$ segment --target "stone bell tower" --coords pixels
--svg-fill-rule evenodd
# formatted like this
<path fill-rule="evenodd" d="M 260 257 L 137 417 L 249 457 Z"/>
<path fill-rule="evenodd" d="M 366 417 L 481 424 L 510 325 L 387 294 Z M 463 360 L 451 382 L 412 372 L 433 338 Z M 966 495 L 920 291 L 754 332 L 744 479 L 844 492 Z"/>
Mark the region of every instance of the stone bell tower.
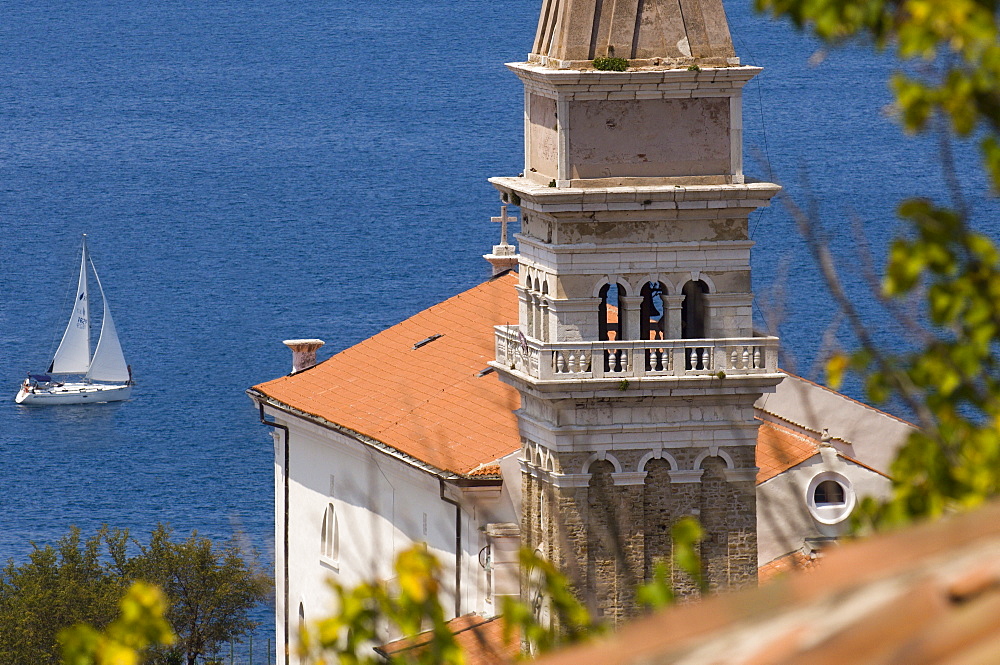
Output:
<path fill-rule="evenodd" d="M 753 335 L 748 216 L 780 190 L 775 184 L 743 182 L 741 88 L 761 69 L 738 64 L 720 0 L 545 0 L 529 61 L 507 65 L 524 83 L 525 166 L 523 176 L 491 178 L 505 203 L 520 206 L 519 325 L 496 328 L 496 366 L 503 380 L 521 391 L 522 406 L 518 412 L 523 448 L 523 544 L 536 549 L 570 576 L 578 593 L 599 613 L 616 622 L 636 613 L 634 590 L 671 551 L 670 525 L 684 515 L 697 515 L 707 534 L 702 551 L 705 578 L 714 589 L 756 582 L 755 443 L 754 401 L 777 384 L 778 339 Z M 591 61 L 602 55 L 628 59 L 628 71 L 598 71 Z M 681 592 L 692 592 L 690 582 L 675 572 L 674 584 Z"/>

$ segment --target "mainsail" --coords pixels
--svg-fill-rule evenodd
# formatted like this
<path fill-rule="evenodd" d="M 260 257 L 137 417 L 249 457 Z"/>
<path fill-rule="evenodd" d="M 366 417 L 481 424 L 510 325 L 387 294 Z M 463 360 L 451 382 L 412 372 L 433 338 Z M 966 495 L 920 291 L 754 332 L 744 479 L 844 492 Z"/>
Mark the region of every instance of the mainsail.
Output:
<path fill-rule="evenodd" d="M 87 255 L 86 240 L 84 239 L 77 293 L 73 310 L 60 344 L 47 371 L 53 374 L 86 374 L 90 368 L 90 326 L 86 269 L 87 265 Z"/>
<path fill-rule="evenodd" d="M 94 274 L 100 291 L 103 304 L 103 311 L 101 332 L 87 376 L 91 380 L 115 382 L 124 382 L 130 379 L 129 372 L 107 301 L 95 267 Z"/>

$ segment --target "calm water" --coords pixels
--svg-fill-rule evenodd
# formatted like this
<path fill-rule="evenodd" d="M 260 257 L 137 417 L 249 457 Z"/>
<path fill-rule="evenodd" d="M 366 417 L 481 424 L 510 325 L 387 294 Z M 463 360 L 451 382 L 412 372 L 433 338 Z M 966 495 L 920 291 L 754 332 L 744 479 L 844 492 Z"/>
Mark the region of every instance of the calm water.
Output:
<path fill-rule="evenodd" d="M 496 239 L 497 197 L 485 178 L 521 171 L 521 87 L 501 63 L 524 58 L 534 33 L 538 0 L 444 2 L 411 0 L 389 3 L 192 0 L 0 1 L 0 268 L 0 396 L 13 393 L 27 369 L 44 370 L 68 316 L 80 235 L 87 232 L 138 385 L 131 403 L 29 410 L 0 399 L 0 558 L 24 559 L 34 543 L 51 543 L 75 523 L 88 533 L 104 522 L 145 534 L 159 521 L 221 539 L 241 531 L 270 566 L 272 554 L 272 444 L 243 390 L 287 371 L 291 356 L 279 341 L 293 336 L 327 339 L 322 358 L 484 279 L 488 267 L 480 257 Z M 806 64 L 817 45 L 782 25 L 753 16 L 743 2 L 726 2 L 741 58 L 767 69 L 744 95 L 748 173 L 764 177 L 769 166 L 798 195 L 807 182 L 841 258 L 855 266 L 853 219 L 861 218 L 876 253 L 897 228 L 892 203 L 904 195 L 941 193 L 940 169 L 921 142 L 903 138 L 882 111 L 889 100 L 883 80 L 891 64 L 852 50 L 831 55 L 817 68 Z M 777 207 L 755 217 L 755 285 L 762 311 L 781 324 L 786 364 L 808 375 L 833 309 L 787 215 Z M 962 153 L 961 168 L 973 191 L 980 190 L 975 155 Z M 996 205 L 977 198 L 980 219 L 996 219 Z M 877 316 L 862 288 L 855 288 L 864 309 Z"/>

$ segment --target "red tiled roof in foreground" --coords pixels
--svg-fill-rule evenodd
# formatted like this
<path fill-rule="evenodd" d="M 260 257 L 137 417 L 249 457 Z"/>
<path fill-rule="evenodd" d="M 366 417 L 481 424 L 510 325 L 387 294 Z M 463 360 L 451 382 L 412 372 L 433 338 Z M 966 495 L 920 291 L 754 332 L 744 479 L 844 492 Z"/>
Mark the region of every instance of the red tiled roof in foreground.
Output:
<path fill-rule="evenodd" d="M 520 405 L 517 391 L 501 383 L 494 372 L 477 377 L 495 357 L 494 326 L 518 321 L 517 274 L 508 272 L 431 307 L 305 371 L 254 386 L 254 390 L 311 415 L 318 416 L 379 441 L 435 467 L 462 475 L 519 449 L 518 423 L 513 412 Z M 441 336 L 414 349 L 418 343 L 437 335 Z"/>
<path fill-rule="evenodd" d="M 513 662 L 520 651 L 520 639 L 516 631 L 510 637 L 510 641 L 505 641 L 503 633 L 504 629 L 502 618 L 498 617 L 487 619 L 475 614 L 470 614 L 451 620 L 448 624 L 454 633 L 457 641 L 465 656 L 465 665 L 502 665 Z M 389 660 L 405 651 L 420 649 L 430 642 L 429 631 L 413 637 L 400 639 L 380 647 L 376 648 L 376 652 Z"/>
<path fill-rule="evenodd" d="M 737 593 L 717 595 L 700 602 L 679 606 L 626 626 L 614 636 L 583 647 L 574 647 L 536 661 L 540 665 L 637 665 L 641 663 L 703 665 L 885 664 L 926 665 L 1000 663 L 1000 502 L 978 510 L 842 546 L 824 556 L 822 564 L 807 573 L 791 573 L 758 588 Z"/>

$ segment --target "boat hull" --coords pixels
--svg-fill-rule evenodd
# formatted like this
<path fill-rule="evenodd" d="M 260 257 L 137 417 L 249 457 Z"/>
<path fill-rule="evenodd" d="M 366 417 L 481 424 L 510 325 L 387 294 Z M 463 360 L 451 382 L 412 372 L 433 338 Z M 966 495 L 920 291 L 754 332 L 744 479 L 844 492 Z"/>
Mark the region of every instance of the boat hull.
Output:
<path fill-rule="evenodd" d="M 133 386 L 129 384 L 101 384 L 67 383 L 60 386 L 56 386 L 44 388 L 35 388 L 33 392 L 22 387 L 15 398 L 16 403 L 28 406 L 59 405 L 68 404 L 104 403 L 130 399 Z"/>

